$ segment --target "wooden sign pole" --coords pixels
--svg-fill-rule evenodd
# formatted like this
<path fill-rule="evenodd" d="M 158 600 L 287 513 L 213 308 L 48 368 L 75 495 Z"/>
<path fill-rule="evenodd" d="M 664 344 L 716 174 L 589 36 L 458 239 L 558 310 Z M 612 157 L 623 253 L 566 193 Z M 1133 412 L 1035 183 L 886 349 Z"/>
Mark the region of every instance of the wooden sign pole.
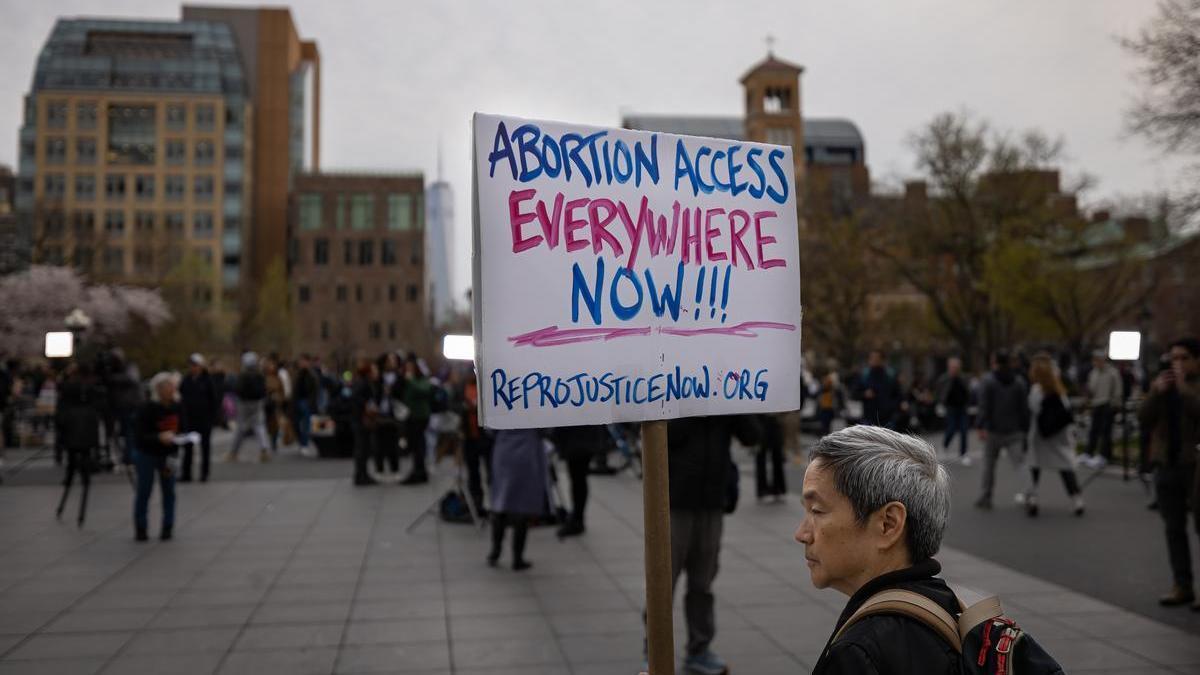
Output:
<path fill-rule="evenodd" d="M 667 448 L 667 421 L 648 421 L 642 423 L 645 569 L 646 589 L 646 621 L 649 675 L 671 675 L 675 673 L 673 640 L 671 535 L 670 530 L 669 479 Z"/>

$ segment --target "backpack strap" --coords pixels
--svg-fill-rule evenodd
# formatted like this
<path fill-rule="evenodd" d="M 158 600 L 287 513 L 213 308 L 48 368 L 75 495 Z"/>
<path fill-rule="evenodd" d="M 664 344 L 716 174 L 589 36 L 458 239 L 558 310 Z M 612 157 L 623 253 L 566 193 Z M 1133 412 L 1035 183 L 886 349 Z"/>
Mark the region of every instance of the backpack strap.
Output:
<path fill-rule="evenodd" d="M 910 591 L 892 589 L 883 591 L 872 596 L 852 615 L 834 635 L 832 642 L 836 642 L 848 628 L 863 619 L 878 614 L 896 614 L 908 617 L 920 622 L 936 632 L 960 654 L 962 639 L 958 620 L 935 602 L 920 594 Z"/>
<path fill-rule="evenodd" d="M 957 621 L 959 635 L 964 641 L 966 636 L 973 628 L 986 621 L 1002 616 L 1003 610 L 999 598 L 995 596 L 991 596 L 980 601 L 963 610 Z"/>

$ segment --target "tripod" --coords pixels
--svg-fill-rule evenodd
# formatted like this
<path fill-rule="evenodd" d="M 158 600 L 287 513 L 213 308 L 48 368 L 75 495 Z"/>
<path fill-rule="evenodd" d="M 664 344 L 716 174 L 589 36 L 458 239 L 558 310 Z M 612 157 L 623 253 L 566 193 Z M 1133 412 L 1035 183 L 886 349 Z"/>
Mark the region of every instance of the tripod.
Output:
<path fill-rule="evenodd" d="M 469 490 L 465 489 L 463 452 L 462 443 L 456 444 L 454 456 L 455 469 L 454 486 L 453 491 L 461 495 L 466 505 L 472 523 L 478 532 L 483 530 L 483 521 L 479 515 L 479 505 L 475 504 Z M 440 513 L 440 506 L 443 496 L 435 496 L 433 500 L 405 529 L 406 534 L 411 534 L 426 517 Z"/>

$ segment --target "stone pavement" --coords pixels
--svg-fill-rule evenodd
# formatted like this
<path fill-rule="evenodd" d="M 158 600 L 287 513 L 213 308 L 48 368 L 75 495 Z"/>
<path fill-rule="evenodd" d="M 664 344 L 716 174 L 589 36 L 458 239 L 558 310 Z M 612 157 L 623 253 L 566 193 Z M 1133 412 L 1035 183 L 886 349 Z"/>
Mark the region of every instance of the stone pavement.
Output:
<path fill-rule="evenodd" d="M 485 567 L 486 534 L 428 518 L 410 536 L 403 529 L 441 490 L 388 486 L 354 490 L 337 462 L 328 464 L 340 478 L 234 481 L 180 486 L 175 541 L 132 542 L 129 486 L 110 480 L 94 488 L 88 524 L 82 531 L 52 518 L 56 487 L 5 484 L 0 493 L 0 675 L 48 673 L 397 673 L 524 675 L 633 673 L 640 663 L 642 583 L 640 483 L 628 476 L 594 477 L 587 536 L 563 543 L 546 527 L 531 533 L 528 554 L 536 567 L 523 573 Z M 744 475 L 742 506 L 727 522 L 717 593 L 719 633 L 714 647 L 740 674 L 808 673 L 845 601 L 838 593 L 811 588 L 800 547 L 790 539 L 802 511 L 794 495 L 783 505 L 755 504 L 749 479 Z M 952 583 L 1001 594 L 1009 611 L 1062 661 L 1069 673 L 1200 673 L 1200 643 L 1193 635 L 958 551 L 944 550 L 940 557 Z M 683 644 L 683 620 L 676 612 L 677 648 Z"/>

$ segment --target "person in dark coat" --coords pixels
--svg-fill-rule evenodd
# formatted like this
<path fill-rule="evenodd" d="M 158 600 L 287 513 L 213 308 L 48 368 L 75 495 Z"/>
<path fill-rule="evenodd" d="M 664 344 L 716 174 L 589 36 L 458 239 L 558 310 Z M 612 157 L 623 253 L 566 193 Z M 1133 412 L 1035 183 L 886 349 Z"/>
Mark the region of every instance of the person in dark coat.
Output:
<path fill-rule="evenodd" d="M 487 559 L 489 566 L 496 566 L 500 556 L 506 529 L 513 528 L 512 556 L 512 569 L 519 572 L 533 566 L 524 556 L 529 520 L 546 513 L 548 469 L 546 454 L 543 444 L 543 432 L 533 429 L 501 430 L 497 432 L 492 452 L 491 497 L 492 515 L 492 547 Z"/>
<path fill-rule="evenodd" d="M 779 502 L 783 501 L 787 492 L 786 479 L 784 472 L 784 432 L 780 418 L 773 414 L 759 415 L 759 421 L 762 431 L 762 441 L 755 455 L 756 496 L 759 501 L 771 497 Z M 771 475 L 768 479 L 768 459 L 770 463 Z"/>
<path fill-rule="evenodd" d="M 66 452 L 67 462 L 63 485 L 64 489 L 55 516 L 61 518 L 75 474 L 79 474 L 82 491 L 77 523 L 81 528 L 84 523 L 92 469 L 92 453 L 100 444 L 100 432 L 105 406 L 102 388 L 96 383 L 90 367 L 85 364 L 72 364 L 59 390 L 56 412 L 56 426 L 58 441 Z"/>
<path fill-rule="evenodd" d="M 890 589 L 910 590 L 931 600 L 954 616 L 961 611 L 956 597 L 944 581 L 936 577 L 941 568 L 933 557 L 938 551 L 950 512 L 949 475 L 938 463 L 933 448 L 922 440 L 878 427 L 854 426 L 823 437 L 812 449 L 803 487 L 805 517 L 794 536 L 802 546 L 813 585 L 818 589 L 833 588 L 850 598 L 813 670 L 813 675 L 857 675 L 915 673 L 926 675 L 959 675 L 960 659 L 954 647 L 918 620 L 897 614 L 869 615 L 840 632 L 852 615 L 877 592 Z"/>
<path fill-rule="evenodd" d="M 715 602 L 712 585 L 718 570 L 724 516 L 728 505 L 731 471 L 735 470 L 731 456 L 731 443 L 735 436 L 742 445 L 753 447 L 761 441 L 761 428 L 754 416 L 712 416 L 674 419 L 668 423 L 668 458 L 672 569 L 673 587 L 686 570 L 687 582 L 684 604 L 687 633 L 685 669 L 700 674 L 719 675 L 727 670 L 726 664 L 709 649 L 716 633 Z"/>
<path fill-rule="evenodd" d="M 604 451 L 609 437 L 607 428 L 603 425 L 587 425 L 585 426 L 565 427 L 554 430 L 554 439 L 559 453 L 566 462 L 570 481 L 572 508 L 567 522 L 558 529 L 557 536 L 563 538 L 581 535 L 585 530 L 584 515 L 589 493 L 588 479 L 589 467 L 594 457 Z"/>
<path fill-rule="evenodd" d="M 354 438 L 354 469 L 353 482 L 355 486 L 365 486 L 374 485 L 378 482 L 369 475 L 367 465 L 372 452 L 375 429 L 379 412 L 377 404 L 378 371 L 374 363 L 368 358 L 364 358 L 359 361 L 354 378 L 351 383 L 350 420 Z"/>
<path fill-rule="evenodd" d="M 179 387 L 179 391 L 183 413 L 183 431 L 199 434 L 200 474 L 200 482 L 206 482 L 210 473 L 211 453 L 211 434 L 221 400 L 220 392 L 214 387 L 213 380 L 208 371 L 203 356 L 197 353 L 189 356 L 189 371 L 183 378 Z M 192 478 L 194 449 L 191 443 L 184 447 L 182 465 L 179 480 L 185 483 L 191 482 Z"/>
<path fill-rule="evenodd" d="M 379 378 L 373 390 L 373 400 L 379 412 L 373 432 L 374 438 L 374 464 L 377 474 L 384 474 L 385 468 L 393 474 L 399 474 L 400 464 L 399 443 L 401 427 L 394 410 L 395 402 L 403 398 L 404 391 L 403 382 L 399 369 L 399 361 L 395 354 L 387 353 L 378 359 Z"/>
<path fill-rule="evenodd" d="M 297 360 L 295 382 L 293 389 L 293 413 L 300 454 L 305 457 L 317 457 L 316 452 L 309 447 L 312 415 L 318 411 L 318 396 L 320 389 L 320 384 L 312 366 L 311 360 L 308 354 L 301 354 Z"/>
<path fill-rule="evenodd" d="M 473 370 L 468 373 L 463 387 L 461 399 L 463 446 L 463 460 L 466 466 L 468 475 L 468 492 L 478 514 L 486 513 L 484 498 L 482 472 L 485 468 L 490 479 L 491 473 L 491 457 L 492 437 L 491 432 L 479 426 L 479 390 L 476 376 Z"/>
<path fill-rule="evenodd" d="M 860 376 L 857 389 L 857 393 L 863 404 L 862 424 L 881 426 L 888 426 L 894 422 L 902 397 L 898 381 L 894 372 L 885 364 L 883 352 L 873 349 L 868 356 L 868 364 Z"/>
<path fill-rule="evenodd" d="M 161 372 L 153 377 L 150 384 L 151 398 L 138 413 L 138 441 L 133 456 L 137 477 L 134 511 L 136 541 L 146 541 L 148 537 L 148 504 L 157 475 L 162 492 L 162 525 L 159 537 L 164 541 L 172 539 L 175 505 L 175 458 L 178 452 L 175 440 L 182 427 L 182 408 L 178 401 L 174 374 Z"/>

